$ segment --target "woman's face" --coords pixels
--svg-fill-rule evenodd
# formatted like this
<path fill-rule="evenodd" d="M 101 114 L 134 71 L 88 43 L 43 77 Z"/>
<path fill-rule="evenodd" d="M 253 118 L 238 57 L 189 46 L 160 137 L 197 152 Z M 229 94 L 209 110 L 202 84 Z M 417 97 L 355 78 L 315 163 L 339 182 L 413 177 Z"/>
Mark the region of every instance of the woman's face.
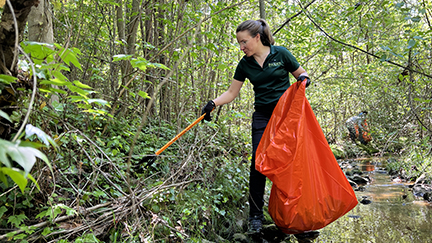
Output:
<path fill-rule="evenodd" d="M 251 36 L 249 31 L 248 30 L 244 30 L 244 31 L 237 32 L 236 36 L 237 38 L 237 40 L 240 46 L 241 51 L 243 51 L 247 57 L 254 55 L 256 53 L 256 49 L 258 46 L 258 42 L 260 42 L 260 37 L 258 33 L 255 37 L 253 37 Z"/>

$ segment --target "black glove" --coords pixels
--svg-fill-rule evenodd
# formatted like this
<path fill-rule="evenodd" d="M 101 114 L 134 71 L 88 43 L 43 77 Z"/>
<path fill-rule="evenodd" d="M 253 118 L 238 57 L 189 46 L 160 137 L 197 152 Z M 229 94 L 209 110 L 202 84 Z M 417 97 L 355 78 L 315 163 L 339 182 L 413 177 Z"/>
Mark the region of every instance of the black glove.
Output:
<path fill-rule="evenodd" d="M 211 115 L 210 117 L 210 112 L 214 110 L 216 106 L 215 103 L 211 100 L 203 107 L 201 115 L 206 114 L 204 117 L 204 120 L 209 121 L 213 120 L 212 119 Z"/>
<path fill-rule="evenodd" d="M 303 82 L 306 78 L 307 81 L 306 84 L 306 88 L 310 85 L 311 81 L 309 77 L 307 76 L 301 75 L 303 76 L 299 76 L 297 79 L 297 81 Z"/>

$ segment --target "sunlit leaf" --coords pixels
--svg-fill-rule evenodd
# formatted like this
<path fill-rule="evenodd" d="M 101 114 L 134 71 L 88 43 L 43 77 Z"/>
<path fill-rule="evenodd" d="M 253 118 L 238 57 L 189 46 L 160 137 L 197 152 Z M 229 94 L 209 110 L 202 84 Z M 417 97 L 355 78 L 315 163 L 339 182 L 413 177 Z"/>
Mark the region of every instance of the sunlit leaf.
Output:
<path fill-rule="evenodd" d="M 140 96 L 145 99 L 151 99 L 151 98 L 147 93 L 143 91 L 139 91 L 138 94 Z"/>
<path fill-rule="evenodd" d="M 120 55 L 117 55 L 113 56 L 113 61 L 129 60 L 134 56 L 132 55 L 118 54 Z"/>
<path fill-rule="evenodd" d="M 51 168 L 51 166 L 45 154 L 36 149 L 32 147 L 28 147 L 20 146 L 20 143 L 18 142 L 13 143 L 6 140 L 0 139 L 0 161 L 8 167 L 12 167 L 11 166 L 9 158 L 14 161 L 18 163 L 24 170 L 26 174 L 30 172 L 33 166 L 36 161 L 36 158 L 40 158 Z"/>
<path fill-rule="evenodd" d="M 140 57 L 141 58 L 136 59 L 132 59 L 131 62 L 132 67 L 137 68 L 138 68 L 143 71 L 147 71 L 145 70 L 152 64 L 145 59 Z"/>
<path fill-rule="evenodd" d="M 153 63 L 154 66 L 158 68 L 160 68 L 166 70 L 170 70 L 168 67 L 160 63 Z"/>
<path fill-rule="evenodd" d="M 101 99 L 90 99 L 86 100 L 91 104 L 92 103 L 96 103 L 102 106 L 106 106 L 105 105 L 109 106 L 108 101 Z"/>
<path fill-rule="evenodd" d="M 34 177 L 30 174 L 28 174 L 27 177 L 35 184 L 39 191 L 40 191 L 40 187 Z"/>
<path fill-rule="evenodd" d="M 3 74 L 0 74 L 0 82 L 4 83 L 8 85 L 12 83 L 16 83 L 17 79 L 16 77 L 11 76 Z"/>
<path fill-rule="evenodd" d="M 84 90 L 78 87 L 73 85 L 74 84 L 70 84 L 66 86 L 73 92 L 75 92 L 83 96 L 86 96 L 92 92 L 90 91 Z"/>
<path fill-rule="evenodd" d="M 63 61 L 65 63 L 68 65 L 71 63 L 82 71 L 82 68 L 77 57 L 80 53 L 79 49 L 73 48 L 73 50 L 69 49 L 66 49 L 61 46 L 57 44 L 55 44 L 56 46 L 59 50 L 57 53 Z"/>
<path fill-rule="evenodd" d="M 85 84 L 84 84 L 77 80 L 73 81 L 73 82 L 77 87 L 87 89 L 91 89 L 93 88 L 89 86 Z"/>
<path fill-rule="evenodd" d="M 24 51 L 30 55 L 32 59 L 36 64 L 40 64 L 44 61 L 49 62 L 53 61 L 53 59 L 52 55 L 54 52 L 54 46 L 50 44 L 37 42 L 27 41 L 21 42 L 21 44 Z"/>
<path fill-rule="evenodd" d="M 49 84 L 62 86 L 70 84 L 70 82 L 68 81 L 63 81 L 59 79 L 55 78 L 56 79 L 44 80 L 43 80 L 38 83 L 43 84 Z"/>
<path fill-rule="evenodd" d="M 2 117 L 9 121 L 10 122 L 12 122 L 8 114 L 1 110 L 0 111 L 0 117 Z"/>
<path fill-rule="evenodd" d="M 49 89 L 48 87 L 48 91 L 62 94 L 67 94 L 67 92 L 63 90 L 50 87 Z"/>
<path fill-rule="evenodd" d="M 430 99 L 424 99 L 418 98 L 414 98 L 415 101 L 417 101 L 425 103 L 430 103 L 432 100 Z"/>
<path fill-rule="evenodd" d="M 22 192 L 24 192 L 24 190 L 27 184 L 27 180 L 26 178 L 21 171 L 15 168 L 13 168 L 1 167 L 0 169 L 2 173 L 9 176 L 19 187 Z"/>
<path fill-rule="evenodd" d="M 43 131 L 40 129 L 30 124 L 27 124 L 25 129 L 26 137 L 27 138 L 28 138 L 33 135 L 36 135 L 45 145 L 49 146 L 49 144 L 50 144 L 55 147 L 57 146 L 57 145 L 53 139 Z"/>

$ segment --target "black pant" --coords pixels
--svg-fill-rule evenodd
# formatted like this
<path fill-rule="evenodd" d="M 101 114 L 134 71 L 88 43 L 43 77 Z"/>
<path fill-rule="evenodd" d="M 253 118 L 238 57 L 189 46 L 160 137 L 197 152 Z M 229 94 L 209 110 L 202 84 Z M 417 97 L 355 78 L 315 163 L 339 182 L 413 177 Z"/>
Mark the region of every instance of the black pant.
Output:
<path fill-rule="evenodd" d="M 266 177 L 255 169 L 255 157 L 256 151 L 262 136 L 271 116 L 273 109 L 265 111 L 255 111 L 253 115 L 252 122 L 252 142 L 253 148 L 251 166 L 250 170 L 249 191 L 250 217 L 258 216 L 262 216 L 263 214 L 264 196 Z"/>

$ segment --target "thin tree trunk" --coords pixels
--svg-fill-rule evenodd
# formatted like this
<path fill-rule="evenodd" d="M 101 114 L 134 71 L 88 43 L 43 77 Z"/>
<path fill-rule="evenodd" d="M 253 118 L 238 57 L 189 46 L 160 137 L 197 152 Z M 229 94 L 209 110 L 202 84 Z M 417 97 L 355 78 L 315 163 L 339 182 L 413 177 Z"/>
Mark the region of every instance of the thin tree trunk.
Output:
<path fill-rule="evenodd" d="M 261 19 L 266 19 L 265 5 L 265 1 L 263 0 L 259 0 L 260 16 Z"/>
<path fill-rule="evenodd" d="M 30 13 L 28 17 L 28 37 L 29 41 L 41 42 L 44 43 L 53 44 L 54 42 L 53 30 L 52 15 L 50 11 L 50 4 L 48 0 L 40 0 L 39 6 L 33 6 Z M 53 94 L 50 99 L 50 105 L 54 102 L 59 102 L 59 95 Z M 58 89 L 60 88 L 56 85 L 53 85 L 53 88 Z"/>

